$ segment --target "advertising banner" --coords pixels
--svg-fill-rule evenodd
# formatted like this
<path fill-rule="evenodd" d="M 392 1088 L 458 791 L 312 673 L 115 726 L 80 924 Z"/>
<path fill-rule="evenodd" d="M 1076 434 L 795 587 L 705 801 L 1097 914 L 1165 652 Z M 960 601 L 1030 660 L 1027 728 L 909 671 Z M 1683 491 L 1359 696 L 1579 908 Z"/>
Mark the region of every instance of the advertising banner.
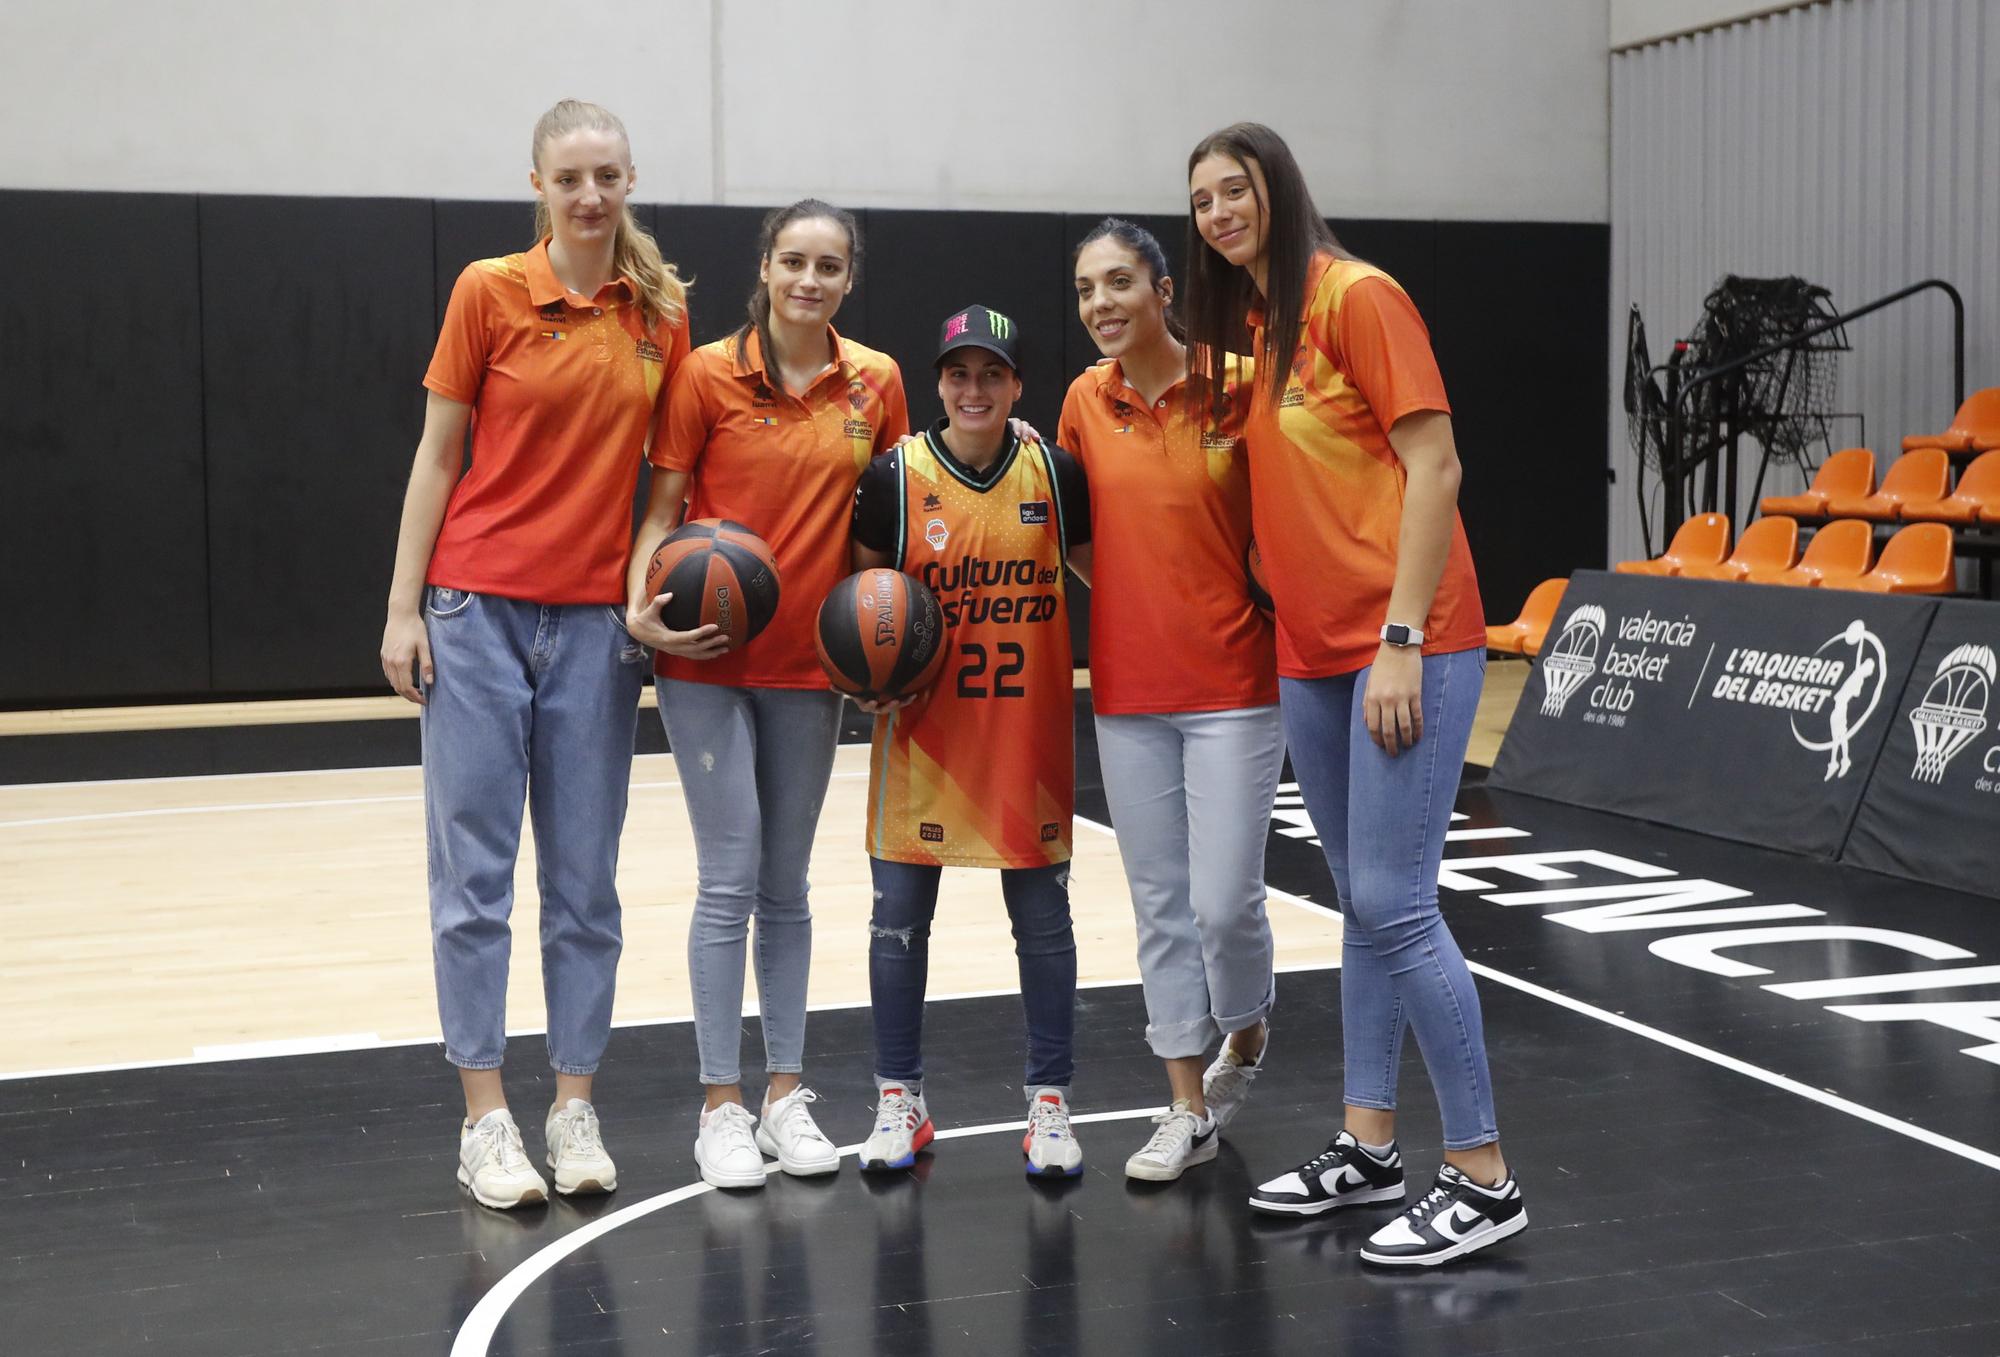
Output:
<path fill-rule="evenodd" d="M 1503 742 L 1489 785 L 1747 842 L 1833 859 L 1841 848 L 1937 604 L 1931 599 L 1578 571 L 1574 574 Z"/>
<path fill-rule="evenodd" d="M 1988 896 L 2000 896 L 2000 702 L 1994 701 L 2000 668 L 2000 603 L 1942 600 L 1891 720 L 1882 753 L 1864 794 L 1842 860 L 1865 868 L 1950 886 Z"/>

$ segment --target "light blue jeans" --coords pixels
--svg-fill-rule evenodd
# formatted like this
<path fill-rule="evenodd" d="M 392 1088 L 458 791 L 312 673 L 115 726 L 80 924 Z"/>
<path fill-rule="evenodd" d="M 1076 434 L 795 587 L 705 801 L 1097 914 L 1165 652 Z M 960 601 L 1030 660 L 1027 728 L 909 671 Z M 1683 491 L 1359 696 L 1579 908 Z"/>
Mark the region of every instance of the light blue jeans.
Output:
<path fill-rule="evenodd" d="M 749 688 L 662 679 L 657 683 L 661 715 L 677 767 L 695 839 L 698 884 L 687 947 L 701 1083 L 739 1084 L 746 941 L 753 916 L 756 922 L 753 951 L 768 1073 L 801 1072 L 812 935 L 807 872 L 815 832 L 827 790 L 838 739 L 842 697 L 830 691 Z"/>
<path fill-rule="evenodd" d="M 1485 652 L 1477 649 L 1423 658 L 1423 733 L 1417 745 L 1392 758 L 1370 741 L 1362 702 L 1371 668 L 1329 679 L 1280 679 L 1285 734 L 1299 785 L 1334 879 L 1345 926 L 1341 982 L 1346 1104 L 1384 1110 L 1395 1109 L 1398 1066 L 1405 1027 L 1413 1027 L 1437 1095 L 1447 1150 L 1472 1149 L 1498 1139 L 1479 1000 L 1468 967 L 1438 908 L 1437 881 L 1447 831 L 1483 681 Z"/>
<path fill-rule="evenodd" d="M 1095 725 L 1105 790 L 1134 907 L 1149 1046 L 1162 1059 L 1200 1056 L 1221 1036 L 1254 1026 L 1268 1015 L 1274 1002 L 1273 939 L 1266 911 L 1265 847 L 1285 750 L 1279 710 L 1273 705 L 1216 711 L 1096 716 Z"/>
<path fill-rule="evenodd" d="M 447 1059 L 461 1068 L 490 1069 L 503 1064 L 515 869 L 526 797 L 536 847 L 548 1054 L 558 1073 L 594 1073 L 607 1045 L 622 938 L 620 902 L 614 881 L 628 793 L 637 703 L 651 655 L 625 632 L 622 609 L 599 604 L 554 606 L 429 586 L 423 608 L 436 677 L 421 713 L 430 902 L 437 992 Z"/>

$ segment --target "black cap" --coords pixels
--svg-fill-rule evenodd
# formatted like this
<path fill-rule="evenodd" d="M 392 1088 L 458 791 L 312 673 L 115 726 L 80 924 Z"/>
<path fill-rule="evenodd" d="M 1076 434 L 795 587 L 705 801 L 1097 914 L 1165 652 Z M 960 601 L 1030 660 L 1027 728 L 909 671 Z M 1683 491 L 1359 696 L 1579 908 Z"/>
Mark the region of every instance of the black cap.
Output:
<path fill-rule="evenodd" d="M 952 315 L 941 326 L 939 348 L 934 366 L 941 363 L 951 350 L 966 347 L 982 348 L 999 356 L 1018 373 L 1018 326 L 1008 317 L 981 305 L 973 305 Z"/>

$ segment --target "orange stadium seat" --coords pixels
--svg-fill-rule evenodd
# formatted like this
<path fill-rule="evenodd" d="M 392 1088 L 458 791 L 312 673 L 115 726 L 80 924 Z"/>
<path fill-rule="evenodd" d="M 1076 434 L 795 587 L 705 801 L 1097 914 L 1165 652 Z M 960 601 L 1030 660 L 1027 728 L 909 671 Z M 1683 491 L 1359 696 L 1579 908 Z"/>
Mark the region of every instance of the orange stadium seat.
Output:
<path fill-rule="evenodd" d="M 2000 522 L 2000 450 L 1982 453 L 1961 474 L 1954 492 L 1949 496 L 1936 502 L 1903 506 L 1903 517 L 1907 520 L 1971 525 L 1981 522 Z"/>
<path fill-rule="evenodd" d="M 1542 641 L 1558 607 L 1568 581 L 1564 578 L 1551 578 L 1535 586 L 1525 600 L 1518 617 L 1512 622 L 1503 626 L 1486 628 L 1488 649 L 1510 654 L 1538 655 Z"/>
<path fill-rule="evenodd" d="M 1690 564 L 1713 565 L 1722 562 L 1728 550 L 1730 538 L 1729 521 L 1724 514 L 1706 513 L 1689 518 L 1679 527 L 1665 553 L 1658 558 L 1618 562 L 1615 569 L 1622 573 L 1668 576 L 1678 574 Z"/>
<path fill-rule="evenodd" d="M 1797 586 L 1815 586 L 1861 576 L 1867 572 L 1873 556 L 1873 529 L 1870 523 L 1857 519 L 1843 519 L 1829 524 L 1815 533 L 1798 565 L 1786 570 L 1753 570 L 1745 577 L 1749 582 Z"/>
<path fill-rule="evenodd" d="M 1875 455 L 1870 448 L 1854 447 L 1835 452 L 1818 468 L 1807 491 L 1799 495 L 1763 497 L 1759 506 L 1762 514 L 1815 518 L 1824 516 L 1827 502 L 1832 497 L 1848 498 L 1869 496 L 1875 491 Z"/>
<path fill-rule="evenodd" d="M 1742 533 L 1728 559 L 1715 565 L 1689 565 L 1681 571 L 1682 577 L 1718 580 L 1741 580 L 1755 571 L 1774 572 L 1788 570 L 1798 562 L 1798 526 L 1795 519 L 1782 516 L 1766 516 L 1753 521 Z"/>
<path fill-rule="evenodd" d="M 1952 530 L 1942 523 L 1916 523 L 1899 529 L 1885 545 L 1877 565 L 1859 578 L 1823 581 L 1829 587 L 1901 594 L 1936 594 L 1953 592 L 1956 582 Z"/>
<path fill-rule="evenodd" d="M 1901 441 L 1904 452 L 1933 448 L 1957 452 L 1994 450 L 2000 447 L 2000 387 L 1988 387 L 1975 392 L 1961 405 L 1949 427 L 1941 433 L 1907 436 Z"/>
<path fill-rule="evenodd" d="M 1941 448 L 1921 448 L 1904 454 L 1891 465 L 1883 478 L 1880 490 L 1871 496 L 1830 496 L 1823 511 L 1828 517 L 1865 519 L 1878 522 L 1896 521 L 1905 505 L 1935 503 L 1947 495 L 1949 472 L 1949 454 Z"/>

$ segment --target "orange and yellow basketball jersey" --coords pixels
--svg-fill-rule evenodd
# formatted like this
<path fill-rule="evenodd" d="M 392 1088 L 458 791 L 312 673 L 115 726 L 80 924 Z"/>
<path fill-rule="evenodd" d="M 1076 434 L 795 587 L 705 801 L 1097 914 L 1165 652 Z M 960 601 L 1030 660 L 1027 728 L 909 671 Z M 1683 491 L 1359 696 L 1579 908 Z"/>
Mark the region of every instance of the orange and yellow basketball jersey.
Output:
<path fill-rule="evenodd" d="M 911 863 L 1013 868 L 1046 866 L 1069 860 L 1074 796 L 1072 659 L 1064 578 L 1065 506 L 1050 449 L 1012 439 L 998 464 L 977 481 L 937 445 L 936 430 L 898 450 L 896 477 L 901 526 L 894 564 L 928 584 L 942 603 L 953 647 L 940 678 L 916 703 L 877 720 L 871 757 L 868 850 L 874 858 Z"/>

